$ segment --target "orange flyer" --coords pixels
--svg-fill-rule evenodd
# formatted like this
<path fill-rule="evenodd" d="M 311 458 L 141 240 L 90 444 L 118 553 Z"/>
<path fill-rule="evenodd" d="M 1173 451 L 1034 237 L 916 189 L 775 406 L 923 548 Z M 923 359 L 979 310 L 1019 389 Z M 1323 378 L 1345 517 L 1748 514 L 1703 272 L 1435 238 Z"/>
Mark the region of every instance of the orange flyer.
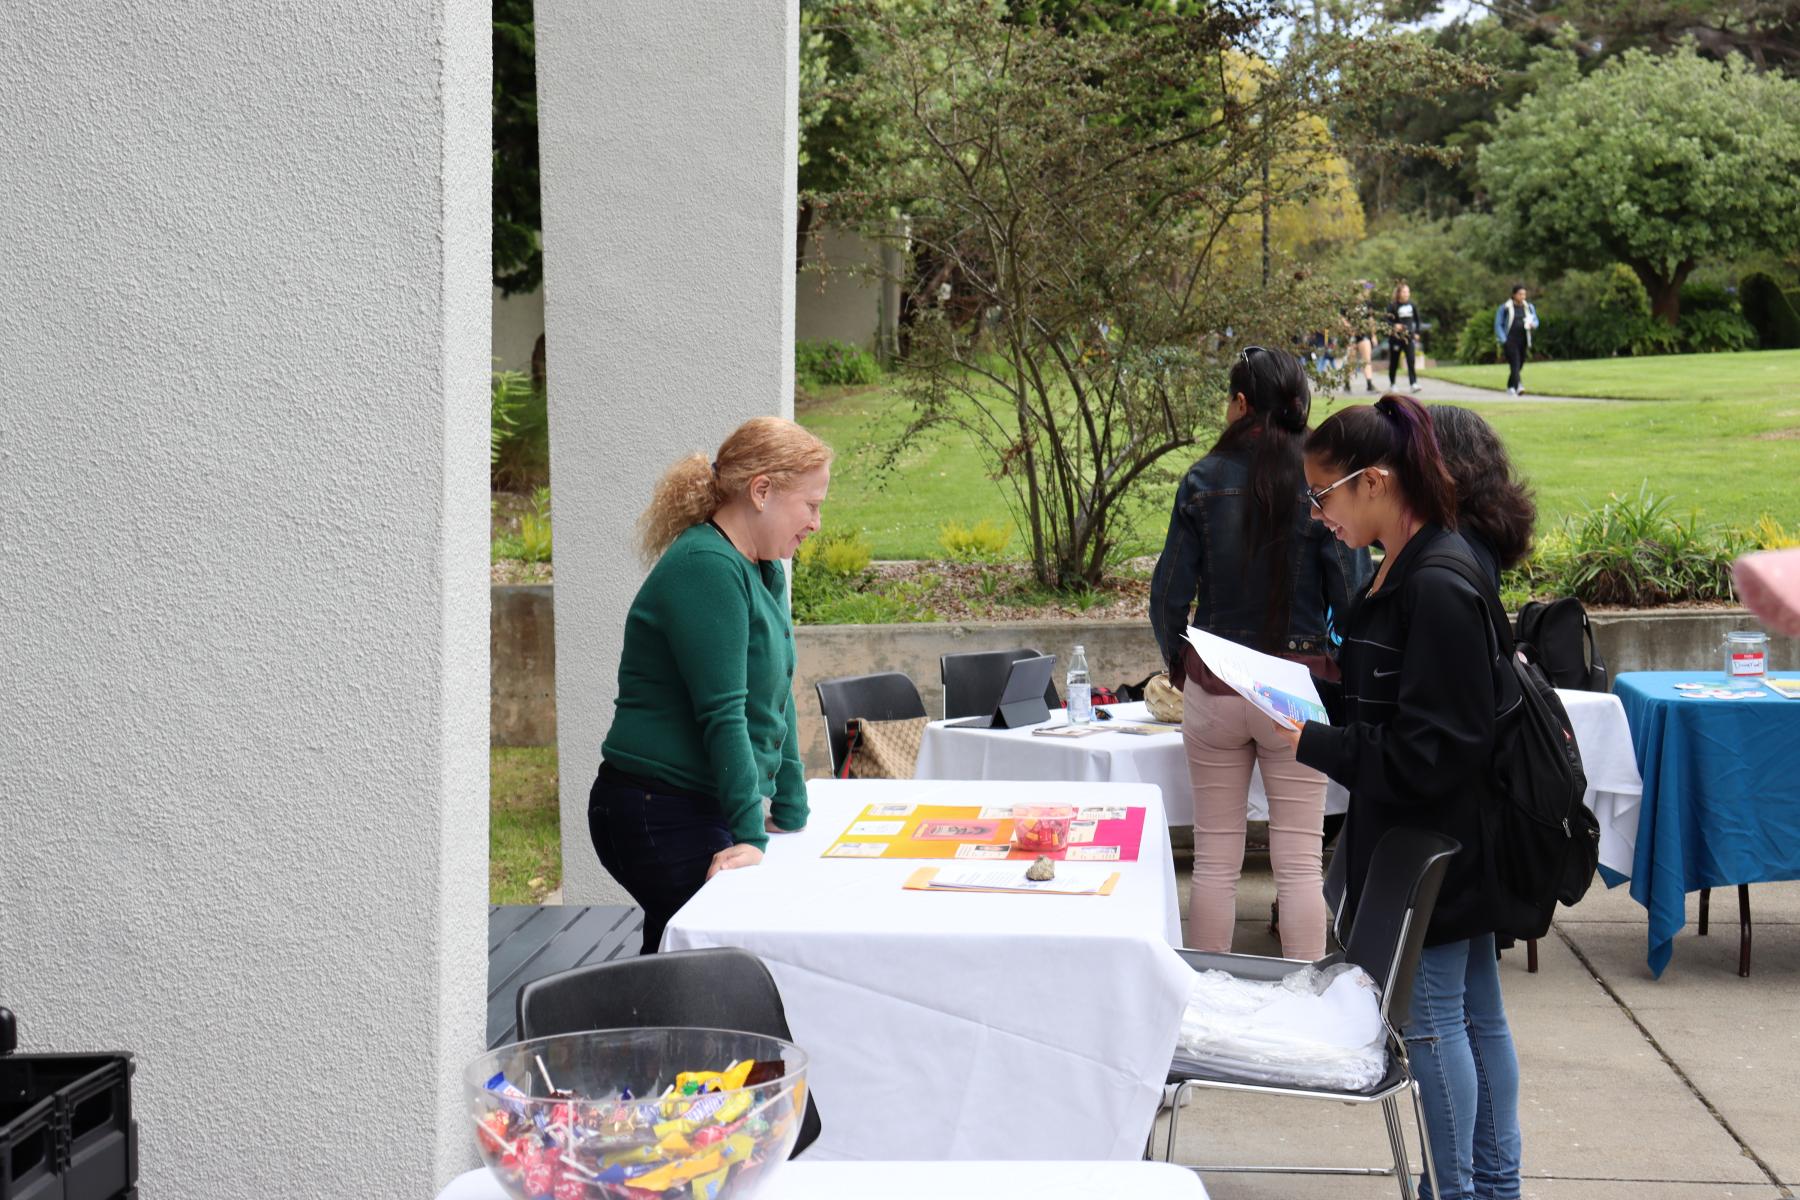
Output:
<path fill-rule="evenodd" d="M 1012 842 L 1013 824 L 1010 805 L 988 807 L 897 803 L 867 805 L 823 853 L 823 858 L 949 859 L 971 862 L 1036 859 L 1039 853 L 1017 849 Z M 1070 862 L 1108 862 L 1137 860 L 1147 811 L 1143 807 L 1093 806 L 1077 808 L 1067 848 L 1043 856 Z"/>

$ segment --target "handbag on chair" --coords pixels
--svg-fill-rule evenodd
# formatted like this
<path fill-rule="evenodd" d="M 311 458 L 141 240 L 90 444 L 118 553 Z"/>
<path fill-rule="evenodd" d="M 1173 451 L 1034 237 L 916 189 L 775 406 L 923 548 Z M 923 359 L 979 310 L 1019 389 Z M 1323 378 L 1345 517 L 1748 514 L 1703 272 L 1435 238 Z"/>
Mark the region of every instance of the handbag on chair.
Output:
<path fill-rule="evenodd" d="M 846 723 L 846 752 L 839 779 L 913 779 L 928 717 L 920 716 L 890 720 L 851 718 Z"/>

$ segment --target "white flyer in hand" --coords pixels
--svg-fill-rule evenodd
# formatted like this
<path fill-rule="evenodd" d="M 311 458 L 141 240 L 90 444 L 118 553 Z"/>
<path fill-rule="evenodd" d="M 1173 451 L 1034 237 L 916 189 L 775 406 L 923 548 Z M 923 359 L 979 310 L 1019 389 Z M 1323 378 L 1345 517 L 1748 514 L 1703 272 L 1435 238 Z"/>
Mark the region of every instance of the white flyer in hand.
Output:
<path fill-rule="evenodd" d="M 1256 651 L 1190 626 L 1186 636 L 1204 663 L 1214 674 L 1279 724 L 1294 729 L 1307 720 L 1328 723 L 1328 717 L 1307 669 L 1303 665 Z"/>

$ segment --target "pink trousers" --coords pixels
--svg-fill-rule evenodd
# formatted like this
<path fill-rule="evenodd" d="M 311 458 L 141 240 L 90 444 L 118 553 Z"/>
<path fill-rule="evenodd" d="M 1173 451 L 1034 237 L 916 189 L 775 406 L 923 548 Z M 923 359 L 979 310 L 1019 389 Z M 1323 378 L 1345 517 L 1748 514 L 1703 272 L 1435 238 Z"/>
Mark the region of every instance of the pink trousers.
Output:
<path fill-rule="evenodd" d="M 1297 763 L 1294 751 L 1277 731 L 1274 722 L 1238 695 L 1214 696 L 1190 679 L 1185 685 L 1183 733 L 1193 791 L 1195 845 L 1187 938 L 1191 949 L 1230 952 L 1236 916 L 1236 891 L 1244 856 L 1250 781 L 1253 767 L 1259 766 L 1268 800 L 1270 854 L 1280 911 L 1279 927 L 1283 956 L 1311 961 L 1324 956 L 1326 912 L 1322 889 L 1321 856 L 1326 777 Z"/>

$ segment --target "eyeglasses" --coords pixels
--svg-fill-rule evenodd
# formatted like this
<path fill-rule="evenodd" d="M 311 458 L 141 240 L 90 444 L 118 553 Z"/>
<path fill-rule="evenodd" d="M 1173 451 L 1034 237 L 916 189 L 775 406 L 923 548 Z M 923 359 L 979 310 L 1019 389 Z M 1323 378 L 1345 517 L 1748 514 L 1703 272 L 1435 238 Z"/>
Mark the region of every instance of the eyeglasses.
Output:
<path fill-rule="evenodd" d="M 1367 466 L 1345 476 L 1321 489 L 1306 489 L 1305 493 L 1313 508 L 1322 512 L 1324 499 L 1334 490 L 1368 471 L 1372 471 L 1384 475 L 1389 473 L 1387 469 L 1377 466 Z"/>
<path fill-rule="evenodd" d="M 1240 362 L 1248 363 L 1250 354 L 1254 352 L 1266 353 L 1270 353 L 1269 349 L 1259 346 L 1252 345 L 1244 348 L 1240 355 Z"/>

